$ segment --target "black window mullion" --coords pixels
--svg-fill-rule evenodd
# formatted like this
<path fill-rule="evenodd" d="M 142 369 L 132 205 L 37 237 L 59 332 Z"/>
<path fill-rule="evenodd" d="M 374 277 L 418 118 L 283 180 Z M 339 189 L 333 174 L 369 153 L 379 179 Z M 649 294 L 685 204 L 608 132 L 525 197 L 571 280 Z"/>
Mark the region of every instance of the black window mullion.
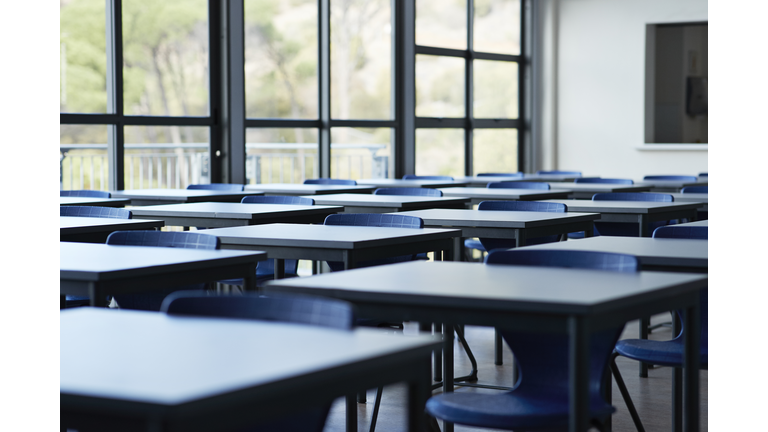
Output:
<path fill-rule="evenodd" d="M 223 182 L 223 168 L 220 163 L 220 158 L 216 156 L 221 154 L 222 146 L 221 125 L 222 105 L 223 101 L 222 96 L 222 67 L 223 58 L 222 54 L 221 37 L 222 25 L 221 0 L 208 0 L 208 14 L 209 36 L 208 40 L 209 50 L 209 115 L 210 119 L 209 146 L 209 166 L 211 182 L 216 183 Z"/>
<path fill-rule="evenodd" d="M 331 177 L 330 166 L 331 157 L 330 152 L 331 137 L 330 130 L 331 125 L 330 76 L 330 0 L 319 0 L 318 5 L 319 10 L 318 17 L 318 50 L 319 68 L 318 72 L 319 80 L 319 125 L 318 136 L 319 146 L 318 150 L 320 167 L 319 168 L 321 177 Z"/>
<path fill-rule="evenodd" d="M 108 137 L 107 154 L 109 178 L 109 190 L 124 190 L 124 132 L 123 117 L 124 113 L 123 82 L 122 4 L 122 0 L 111 0 L 106 3 L 106 40 L 107 62 L 107 95 L 108 101 L 107 108 L 110 114 L 114 115 L 115 122 L 108 126 Z"/>
<path fill-rule="evenodd" d="M 473 129 L 474 125 L 473 102 L 474 97 L 473 86 L 473 34 L 474 0 L 467 0 L 467 50 L 468 54 L 465 60 L 465 114 L 466 118 L 465 139 L 465 165 L 464 169 L 467 176 L 471 175 L 473 171 Z"/>

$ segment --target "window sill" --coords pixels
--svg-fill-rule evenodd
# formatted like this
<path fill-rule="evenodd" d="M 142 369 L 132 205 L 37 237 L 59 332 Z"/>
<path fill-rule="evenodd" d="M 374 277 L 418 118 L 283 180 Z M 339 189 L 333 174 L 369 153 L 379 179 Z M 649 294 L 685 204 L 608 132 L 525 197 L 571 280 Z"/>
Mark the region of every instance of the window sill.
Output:
<path fill-rule="evenodd" d="M 634 147 L 640 151 L 708 151 L 708 143 L 675 144 L 652 143 L 654 144 L 645 144 Z"/>

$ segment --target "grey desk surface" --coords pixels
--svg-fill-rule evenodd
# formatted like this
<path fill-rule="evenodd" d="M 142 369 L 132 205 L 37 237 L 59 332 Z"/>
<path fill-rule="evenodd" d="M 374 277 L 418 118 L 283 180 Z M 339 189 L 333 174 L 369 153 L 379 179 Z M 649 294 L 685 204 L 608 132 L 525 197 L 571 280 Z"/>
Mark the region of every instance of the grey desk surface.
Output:
<path fill-rule="evenodd" d="M 356 380 L 348 377 L 364 374 L 375 375 L 389 364 L 429 356 L 432 350 L 442 346 L 438 338 L 430 335 L 395 337 L 379 330 L 363 328 L 347 331 L 303 325 L 245 320 L 171 316 L 155 312 L 77 308 L 60 313 L 60 391 L 62 412 L 69 410 L 118 412 L 166 417 L 176 421 L 209 415 L 247 405 L 255 411 L 269 412 L 268 406 L 278 403 L 292 404 L 292 394 L 327 394 L 318 398 L 325 403 L 329 393 L 313 390 L 321 386 L 355 390 Z"/>
<path fill-rule="evenodd" d="M 205 231 L 220 238 L 223 247 L 239 245 L 257 246 L 308 247 L 334 249 L 352 249 L 378 247 L 394 245 L 410 241 L 422 241 L 455 237 L 460 235 L 460 231 L 451 229 L 422 229 L 356 226 L 277 224 L 266 224 L 249 226 L 213 229 Z"/>
<path fill-rule="evenodd" d="M 705 186 L 709 183 L 707 177 L 702 177 L 697 179 L 697 181 L 662 180 L 643 180 L 635 181 L 635 185 L 649 186 L 653 190 L 666 191 L 664 190 L 673 191 L 678 191 L 684 187 L 689 186 Z"/>
<path fill-rule="evenodd" d="M 697 226 L 708 227 L 708 220 L 701 220 L 701 221 L 682 223 L 674 225 L 675 226 L 682 227 Z"/>
<path fill-rule="evenodd" d="M 528 181 L 551 182 L 571 182 L 575 180 L 576 176 L 570 175 L 548 175 L 531 173 L 527 173 L 520 177 L 490 176 L 477 176 L 455 177 L 456 181 L 466 182 L 470 187 L 485 187 L 489 182 L 512 181 Z"/>
<path fill-rule="evenodd" d="M 132 190 L 111 191 L 113 197 L 121 198 L 128 198 L 135 201 L 179 202 L 177 203 L 192 202 L 220 201 L 227 202 L 239 202 L 244 196 L 255 195 L 263 195 L 263 192 L 248 191 L 240 192 L 209 190 L 169 189 L 136 189 Z"/>
<path fill-rule="evenodd" d="M 629 237 L 600 236 L 589 238 L 522 247 L 521 250 L 526 249 L 582 250 L 628 254 L 636 256 L 644 267 L 663 268 L 670 270 L 689 268 L 696 268 L 704 270 L 708 269 L 708 240 L 680 239 L 657 239 L 642 237 Z"/>
<path fill-rule="evenodd" d="M 568 212 L 585 212 L 606 213 L 637 214 L 649 214 L 679 210 L 688 210 L 697 208 L 700 204 L 692 202 L 687 203 L 667 202 L 626 201 L 603 201 L 581 200 L 545 200 L 548 202 L 556 202 L 566 204 Z"/>
<path fill-rule="evenodd" d="M 60 280 L 83 281 L 118 281 L 126 277 L 146 276 L 171 272 L 179 273 L 189 269 L 197 270 L 234 264 L 251 263 L 266 259 L 266 253 L 253 251 L 209 250 L 136 246 L 125 246 L 85 243 L 60 242 Z"/>
<path fill-rule="evenodd" d="M 434 180 L 414 180 L 392 179 L 361 179 L 356 181 L 360 185 L 365 185 L 372 186 L 376 188 L 407 187 L 416 187 L 437 188 L 457 186 L 464 186 L 468 183 L 455 180 L 454 181 Z"/>
<path fill-rule="evenodd" d="M 201 202 L 197 203 L 171 204 L 131 208 L 134 216 L 145 217 L 176 217 L 230 219 L 258 221 L 260 219 L 273 219 L 281 217 L 286 217 L 318 215 L 326 215 L 342 211 L 343 207 L 317 205 L 313 206 L 297 205 L 246 203 Z"/>
<path fill-rule="evenodd" d="M 341 193 L 355 193 L 368 194 L 372 192 L 375 188 L 371 186 L 359 185 L 355 186 L 345 185 L 302 184 L 273 183 L 267 184 L 246 185 L 245 190 L 250 191 L 262 191 L 267 195 L 287 195 L 291 196 L 310 195 L 334 194 Z"/>
<path fill-rule="evenodd" d="M 412 208 L 441 208 L 445 206 L 452 207 L 460 207 L 469 202 L 469 198 L 465 197 L 438 197 L 422 196 L 355 194 L 331 194 L 333 195 L 311 196 L 306 197 L 315 199 L 316 204 L 342 206 L 369 207 L 385 207 L 406 210 Z"/>
<path fill-rule="evenodd" d="M 60 216 L 60 234 L 62 235 L 109 232 L 120 230 L 148 230 L 163 227 L 165 222 L 159 220 L 144 220 L 103 218 L 93 217 L 80 217 Z"/>
<path fill-rule="evenodd" d="M 550 182 L 550 187 L 554 189 L 569 190 L 567 191 L 592 194 L 599 193 L 626 192 L 641 192 L 650 190 L 650 186 L 644 185 L 631 185 L 613 184 L 591 183 L 579 183 L 557 182 Z"/>
<path fill-rule="evenodd" d="M 423 218 L 425 225 L 432 226 L 469 227 L 518 228 L 529 228 L 554 225 L 571 222 L 593 221 L 601 216 L 596 213 L 562 213 L 540 212 L 510 211 L 486 211 L 463 209 L 430 209 L 404 212 L 397 214 L 414 216 Z"/>
<path fill-rule="evenodd" d="M 708 204 L 708 193 L 668 193 L 673 196 L 675 202 L 695 202 Z"/>
<path fill-rule="evenodd" d="M 473 187 L 453 187 L 451 188 L 442 188 L 440 189 L 446 197 L 457 196 L 469 197 L 473 199 L 498 200 L 537 200 L 563 198 L 567 198 L 569 191 L 563 190 L 547 190 L 525 189 L 499 188 Z"/>
<path fill-rule="evenodd" d="M 70 197 L 60 197 L 60 205 L 89 206 L 116 207 L 123 207 L 126 205 L 130 204 L 131 200 L 127 198 L 104 198 L 82 197 Z"/>
<path fill-rule="evenodd" d="M 675 291 L 681 290 L 690 292 L 705 286 L 707 275 L 658 272 L 621 273 L 592 270 L 479 264 L 463 262 L 430 262 L 416 261 L 383 266 L 371 267 L 309 277 L 269 281 L 265 291 L 305 293 L 346 299 L 353 302 L 400 304 L 428 308 L 453 308 L 458 315 L 471 309 L 476 310 L 565 314 L 590 314 L 628 306 L 639 300 L 657 298 L 665 288 Z"/>

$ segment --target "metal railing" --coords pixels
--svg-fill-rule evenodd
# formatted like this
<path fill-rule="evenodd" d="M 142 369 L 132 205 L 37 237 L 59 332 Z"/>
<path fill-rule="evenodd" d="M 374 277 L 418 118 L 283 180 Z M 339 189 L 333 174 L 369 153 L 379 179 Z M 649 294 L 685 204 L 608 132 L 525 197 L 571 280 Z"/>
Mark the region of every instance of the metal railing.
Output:
<path fill-rule="evenodd" d="M 125 189 L 160 188 L 186 188 L 189 184 L 210 183 L 208 143 L 163 144 L 125 144 Z M 319 167 L 316 143 L 246 143 L 246 184 L 275 183 L 301 183 L 307 178 L 317 178 Z M 83 189 L 108 190 L 107 144 L 61 144 L 60 149 L 60 189 Z M 377 154 L 388 146 L 384 144 L 333 144 L 331 146 L 331 167 L 335 178 L 389 178 L 389 154 Z"/>

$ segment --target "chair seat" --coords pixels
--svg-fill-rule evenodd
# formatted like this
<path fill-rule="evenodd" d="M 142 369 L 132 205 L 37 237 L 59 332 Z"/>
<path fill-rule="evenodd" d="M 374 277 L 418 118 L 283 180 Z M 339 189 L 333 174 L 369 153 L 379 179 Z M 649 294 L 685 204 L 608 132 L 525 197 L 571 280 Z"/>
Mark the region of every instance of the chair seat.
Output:
<path fill-rule="evenodd" d="M 80 296 L 66 295 L 66 302 L 65 307 L 68 308 L 73 307 L 86 306 L 90 305 L 90 298 L 87 296 Z"/>
<path fill-rule="evenodd" d="M 458 424 L 483 427 L 513 430 L 536 430 L 543 431 L 568 429 L 569 409 L 567 392 L 560 394 L 512 391 L 503 394 L 451 393 L 434 396 L 428 400 L 426 407 L 430 415 Z M 603 419 L 615 412 L 615 408 L 598 398 L 593 398 L 591 405 L 592 418 Z"/>
<path fill-rule="evenodd" d="M 486 251 L 482 244 L 479 240 L 473 239 L 465 239 L 464 243 L 464 247 L 468 249 L 476 249 L 481 251 L 484 252 Z"/>
<path fill-rule="evenodd" d="M 618 341 L 616 345 L 615 350 L 622 356 L 647 363 L 657 365 L 675 367 L 680 367 L 683 363 L 683 356 L 684 346 L 682 342 L 682 338 L 666 341 L 659 341 L 640 339 L 627 339 Z M 704 367 L 707 365 L 708 357 L 708 347 L 704 346 L 701 349 L 700 363 Z"/>

